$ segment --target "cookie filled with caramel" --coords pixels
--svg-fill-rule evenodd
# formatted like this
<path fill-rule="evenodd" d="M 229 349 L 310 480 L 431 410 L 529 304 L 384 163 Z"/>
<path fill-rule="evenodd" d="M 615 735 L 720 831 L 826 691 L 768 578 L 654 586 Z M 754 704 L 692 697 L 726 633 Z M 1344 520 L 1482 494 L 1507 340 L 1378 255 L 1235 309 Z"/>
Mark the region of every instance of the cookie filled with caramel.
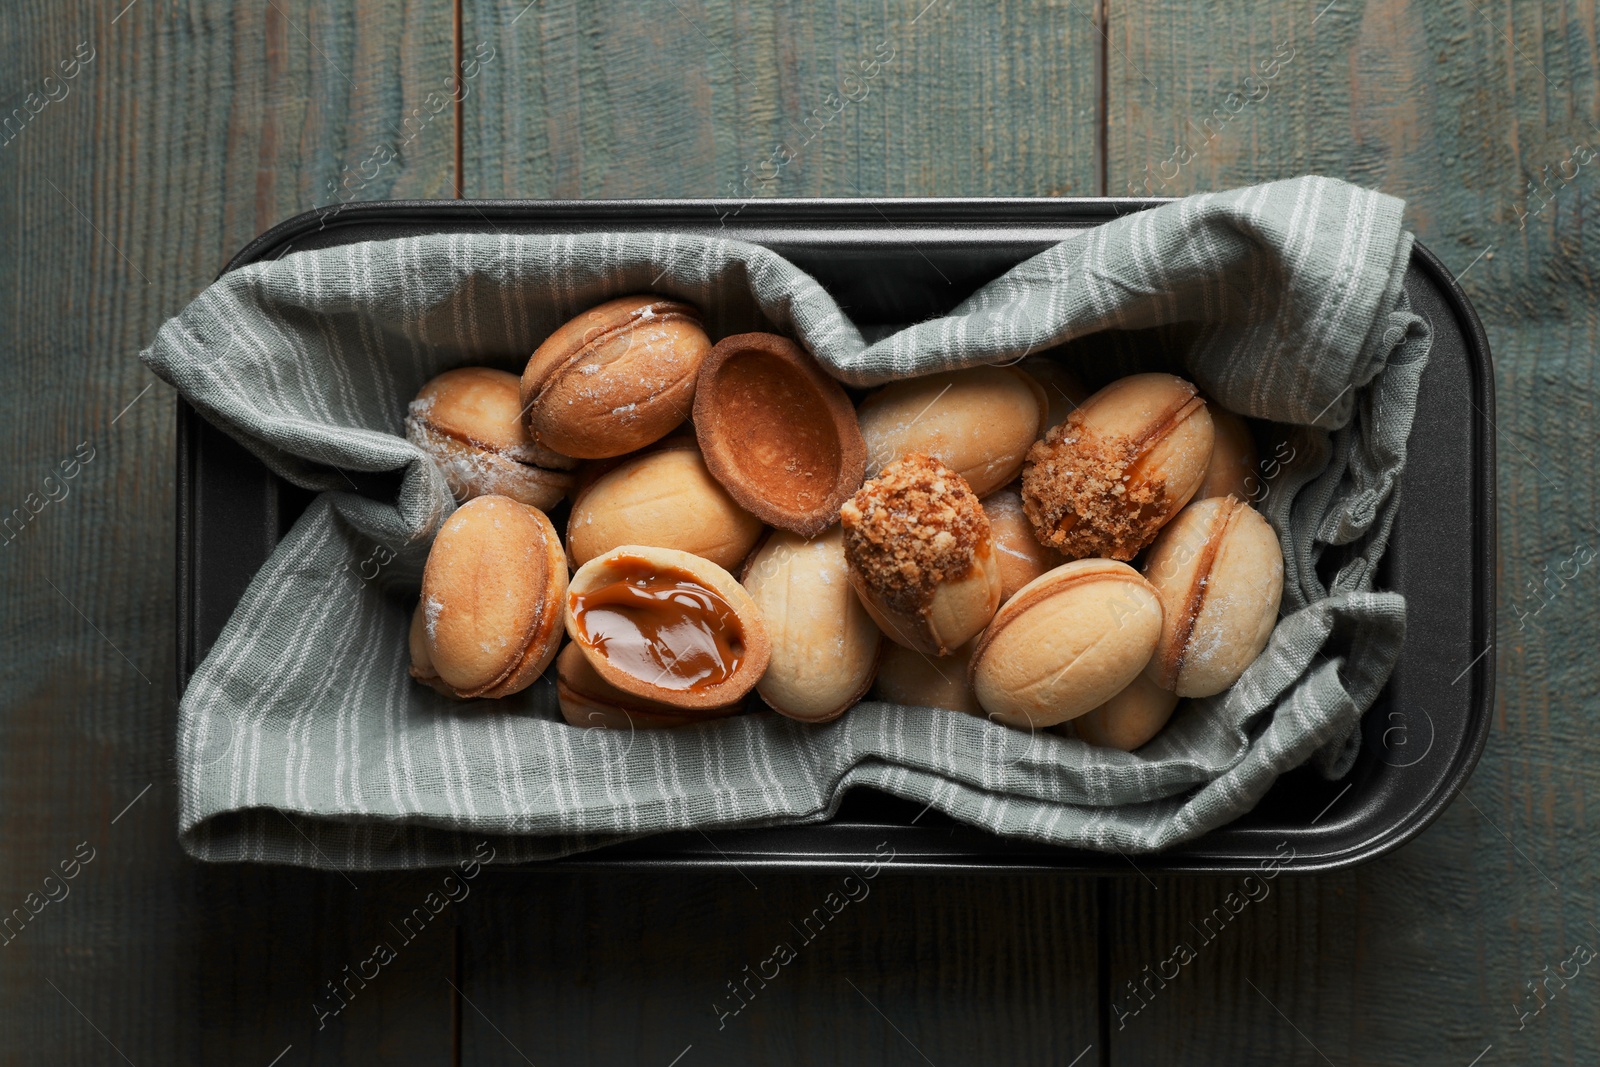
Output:
<path fill-rule="evenodd" d="M 723 708 L 745 696 L 766 671 L 772 651 L 764 623 L 749 594 L 725 570 L 706 559 L 682 551 L 628 544 L 588 561 L 573 576 L 566 596 L 566 630 L 600 678 L 622 692 L 683 709 Z"/>
<path fill-rule="evenodd" d="M 670 728 L 689 725 L 734 714 L 742 709 L 738 702 L 723 708 L 688 710 L 628 693 L 608 683 L 599 676 L 577 643 L 569 643 L 556 658 L 557 693 L 559 710 L 567 724 L 585 729 L 600 728 L 628 730 Z"/>

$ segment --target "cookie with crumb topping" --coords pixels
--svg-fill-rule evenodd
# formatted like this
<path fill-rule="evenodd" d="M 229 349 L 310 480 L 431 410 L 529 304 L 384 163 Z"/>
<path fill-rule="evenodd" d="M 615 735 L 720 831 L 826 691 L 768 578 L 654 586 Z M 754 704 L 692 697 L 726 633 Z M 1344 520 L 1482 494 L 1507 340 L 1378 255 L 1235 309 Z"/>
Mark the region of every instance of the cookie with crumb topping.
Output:
<path fill-rule="evenodd" d="M 868 613 L 891 640 L 929 655 L 946 656 L 983 629 L 1000 605 L 1001 576 L 988 517 L 965 479 L 942 463 L 921 453 L 908 453 L 868 481 L 840 510 L 849 578 Z"/>
<path fill-rule="evenodd" d="M 1205 475 L 1213 449 L 1214 431 L 1211 416 L 1194 385 L 1171 374 L 1138 374 L 1115 381 L 1089 399 L 1030 449 L 1024 466 L 1021 486 L 1024 508 L 1040 543 L 1075 559 L 1101 557 L 1127 562 L 1153 540 L 1163 525 L 1193 497 Z"/>

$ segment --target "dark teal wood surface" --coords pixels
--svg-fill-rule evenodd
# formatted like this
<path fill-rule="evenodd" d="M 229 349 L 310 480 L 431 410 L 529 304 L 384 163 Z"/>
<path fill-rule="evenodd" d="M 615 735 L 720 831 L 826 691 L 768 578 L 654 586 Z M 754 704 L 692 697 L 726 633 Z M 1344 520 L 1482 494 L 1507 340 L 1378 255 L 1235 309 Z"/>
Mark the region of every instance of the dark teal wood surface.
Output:
<path fill-rule="evenodd" d="M 1600 38 L 1591 5 L 1397 1 L 1216 6 L 1187 0 L 969 3 L 623 2 L 122 2 L 99 7 L 29 1 L 0 21 L 5 113 L 23 111 L 0 136 L 0 275 L 9 291 L 0 511 L 37 506 L 0 555 L 0 911 L 31 915 L 0 943 L 0 1062 L 279 1063 L 760 1062 L 1338 1064 L 1600 1063 L 1600 997 L 1573 949 L 1600 947 L 1596 846 L 1584 812 L 1600 754 L 1595 469 Z M 1147 977 L 1231 889 L 1230 879 L 884 876 L 735 1016 L 726 991 L 831 884 L 827 876 L 542 874 L 485 879 L 413 941 L 393 932 L 437 878 L 196 866 L 176 848 L 173 763 L 173 399 L 134 356 L 246 239 L 289 214 L 338 199 L 419 196 L 1011 195 L 1180 194 L 1313 171 L 1348 178 L 1406 198 L 1411 226 L 1456 270 L 1483 318 L 1496 356 L 1501 515 L 1497 713 L 1487 754 L 1462 797 L 1414 844 L 1344 875 L 1279 879 L 1163 985 Z M 382 943 L 399 946 L 377 978 L 330 993 Z"/>
<path fill-rule="evenodd" d="M 435 881 L 431 875 L 347 880 L 303 871 L 203 867 L 183 857 L 175 839 L 174 398 L 135 358 L 162 321 L 200 291 L 241 243 L 271 223 L 329 197 L 326 184 L 394 135 L 433 70 L 447 71 L 452 59 L 449 4 L 364 3 L 324 9 L 296 3 L 104 3 L 13 4 L 0 24 L 7 114 L 35 91 L 60 97 L 0 137 L 0 268 L 8 314 L 0 358 L 10 377 L 0 421 L 0 499 L 5 513 L 50 499 L 0 550 L 0 914 L 30 916 L 0 947 L 0 1063 L 237 1064 L 332 1064 L 376 1060 L 445 1063 L 452 1052 L 454 930 L 441 928 L 419 939 L 320 1029 L 314 1004 Z M 370 187 L 384 195 L 448 196 L 454 161 L 454 113 L 445 112 Z M 63 884 L 60 866 L 81 847 L 94 857 Z M 63 483 L 44 481 L 64 460 L 89 458 Z M 66 82 L 60 63 L 92 54 Z"/>
<path fill-rule="evenodd" d="M 1600 1062 L 1600 988 L 1554 977 L 1577 945 L 1600 949 L 1596 835 L 1587 824 L 1586 797 L 1600 782 L 1594 721 L 1600 714 L 1595 560 L 1600 538 L 1596 501 L 1597 269 L 1600 263 L 1596 28 L 1593 9 L 1555 4 L 1401 3 L 1273 5 L 1263 10 L 1166 0 L 1112 15 L 1107 173 L 1112 187 L 1174 195 L 1314 172 L 1341 176 L 1407 199 L 1408 224 L 1458 275 L 1487 329 L 1496 367 L 1500 534 L 1496 715 L 1487 751 L 1464 793 L 1422 837 L 1393 855 L 1344 874 L 1296 882 L 1241 916 L 1240 923 L 1114 1037 L 1126 1063 L 1427 1063 L 1548 1064 Z M 1130 884 L 1118 895 L 1118 922 L 1130 933 L 1113 946 L 1112 985 L 1134 979 L 1227 888 L 1162 878 Z M 1483 649 L 1461 650 L 1461 668 Z"/>

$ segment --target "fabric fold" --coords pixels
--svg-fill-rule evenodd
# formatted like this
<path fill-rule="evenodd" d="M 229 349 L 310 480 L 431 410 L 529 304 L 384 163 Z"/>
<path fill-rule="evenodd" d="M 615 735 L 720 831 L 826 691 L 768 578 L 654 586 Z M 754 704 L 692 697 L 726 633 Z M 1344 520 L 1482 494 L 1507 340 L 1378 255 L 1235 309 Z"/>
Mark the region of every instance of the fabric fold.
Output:
<path fill-rule="evenodd" d="M 1402 288 L 1411 249 L 1398 200 L 1327 178 L 1309 177 L 1179 200 L 1102 224 L 1029 258 L 940 316 L 868 341 L 817 281 L 768 249 L 732 240 L 681 234 L 447 234 L 344 245 L 248 266 L 222 277 L 161 329 L 142 360 L 285 480 L 319 494 L 255 577 L 179 704 L 180 841 L 196 858 L 343 868 L 401 868 L 457 863 L 488 837 L 505 860 L 547 859 L 664 831 L 814 823 L 829 818 L 849 789 L 870 786 L 999 834 L 1062 845 L 1140 853 L 1194 838 L 1247 812 L 1285 771 L 1306 763 L 1335 778 L 1355 762 L 1360 717 L 1387 681 L 1404 642 L 1404 598 L 1374 589 L 1399 497 L 1411 423 L 1431 338 Z M 1279 535 L 1286 561 L 1284 612 L 1266 651 L 1227 693 L 1193 702 L 1138 754 L 1100 750 L 1049 732 L 1027 734 L 959 713 L 864 701 L 836 723 L 809 727 L 764 712 L 671 731 L 582 731 L 561 721 L 548 679 L 505 701 L 452 702 L 407 678 L 406 632 L 429 542 L 454 505 L 442 475 L 402 434 L 406 403 L 426 379 L 468 362 L 517 369 L 543 337 L 578 312 L 617 294 L 658 291 L 702 306 L 712 336 L 763 328 L 795 336 L 838 378 L 854 387 L 1047 352 L 1103 376 L 1159 365 L 1189 376 L 1225 407 L 1277 424 L 1257 504 Z"/>

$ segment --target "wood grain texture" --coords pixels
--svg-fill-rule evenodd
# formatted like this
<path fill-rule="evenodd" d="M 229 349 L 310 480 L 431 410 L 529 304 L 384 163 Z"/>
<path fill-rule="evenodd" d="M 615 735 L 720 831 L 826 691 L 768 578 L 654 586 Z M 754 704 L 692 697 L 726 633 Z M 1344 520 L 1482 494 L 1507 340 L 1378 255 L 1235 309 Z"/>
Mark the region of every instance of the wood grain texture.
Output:
<path fill-rule="evenodd" d="M 407 979 L 454 968 L 453 933 L 419 940 L 319 1033 L 312 1003 L 320 984 L 371 954 L 373 934 L 424 890 L 419 878 L 363 879 L 359 892 L 336 874 L 198 866 L 179 854 L 174 827 L 174 398 L 134 358 L 164 319 L 181 308 L 248 237 L 286 216 L 333 198 L 328 186 L 380 144 L 396 144 L 427 83 L 448 76 L 453 64 L 449 3 L 375 2 L 316 7 L 292 0 L 244 3 L 143 1 L 132 5 L 18 3 L 0 23 L 10 127 L 0 137 L 0 273 L 12 310 L 0 351 L 12 380 L 0 405 L 0 509 L 29 508 L 0 549 L 0 915 L 24 909 L 0 945 L 0 1062 L 267 1063 L 292 1044 L 281 1064 L 352 1062 L 387 1048 L 393 1058 L 443 1062 L 450 1055 L 452 999 L 443 982 Z M 448 188 L 453 166 L 453 114 L 430 121 L 363 188 L 363 195 L 431 195 Z M 65 884 L 59 866 L 92 855 Z M 59 64 L 80 58 L 70 79 Z"/>
<path fill-rule="evenodd" d="M 1454 268 L 1485 323 L 1496 363 L 1501 504 L 1497 714 L 1488 750 L 1462 798 L 1421 838 L 1394 855 L 1348 873 L 1293 884 L 1242 914 L 1234 928 L 1115 1036 L 1119 1063 L 1361 1063 L 1429 1062 L 1486 1063 L 1574 1063 L 1600 1060 L 1600 992 L 1582 977 L 1535 996 L 1528 984 L 1554 975 L 1576 946 L 1598 947 L 1594 837 L 1586 822 L 1586 796 L 1596 788 L 1598 744 L 1591 725 L 1600 700 L 1591 654 L 1600 638 L 1593 559 L 1600 546 L 1593 450 L 1597 426 L 1596 163 L 1578 164 L 1573 150 L 1600 148 L 1594 9 L 1588 6 L 1412 2 L 1281 4 L 1253 11 L 1175 0 L 1112 4 L 1108 96 L 1108 164 L 1111 189 L 1174 195 L 1319 171 L 1406 198 L 1409 225 Z M 1114 989 L 1157 962 L 1225 889 L 1177 880 L 1125 883 L 1115 908 L 1128 937 L 1115 943 L 1111 978 Z"/>
<path fill-rule="evenodd" d="M 1095 883 L 1085 879 L 901 876 L 888 864 L 873 878 L 749 869 L 690 874 L 587 875 L 535 873 L 488 883 L 463 928 L 462 1064 L 597 1063 L 697 1064 L 914 1063 L 1066 1064 L 1098 1042 Z M 792 959 L 776 953 L 780 943 L 793 949 Z"/>
<path fill-rule="evenodd" d="M 496 51 L 476 93 L 465 100 L 464 143 L 466 195 L 490 197 L 1001 195 L 1093 195 L 1097 190 L 1097 30 L 1090 5 L 1054 0 L 993 4 L 908 0 L 864 6 L 841 2 L 674 0 L 644 9 L 632 4 L 544 0 L 528 5 L 463 0 L 464 55 L 483 43 Z"/>
<path fill-rule="evenodd" d="M 451 1062 L 539 1062 L 681 1062 L 1069 1062 L 1096 1038 L 1096 899 L 1091 882 L 881 876 L 740 1013 L 719 1023 L 714 1004 L 835 886 L 829 875 L 740 874 L 495 876 L 405 944 L 393 930 L 443 875 L 358 876 L 192 865 L 177 852 L 172 781 L 172 400 L 133 356 L 246 239 L 289 214 L 342 197 L 451 196 L 455 190 L 452 5 L 424 2 L 48 5 L 31 0 L 0 23 L 12 127 L 0 134 L 0 275 L 13 297 L 0 357 L 12 375 L 0 422 L 0 517 L 37 505 L 0 551 L 0 916 L 69 890 L 0 938 L 0 1062 L 262 1063 Z M 1208 939 L 1204 921 L 1244 880 L 1121 879 L 1107 914 L 1113 1060 L 1128 1063 L 1579 1063 L 1600 1061 L 1600 989 L 1552 977 L 1577 943 L 1598 947 L 1595 846 L 1585 807 L 1597 773 L 1596 558 L 1600 545 L 1596 476 L 1595 162 L 1574 166 L 1574 148 L 1600 149 L 1597 27 L 1589 5 L 1337 1 L 1232 9 L 1185 0 L 1110 1 L 1106 47 L 1108 191 L 1180 194 L 1317 170 L 1407 197 L 1410 223 L 1457 271 L 1490 331 L 1498 377 L 1502 571 L 1496 732 L 1466 794 L 1415 844 L 1356 871 L 1312 880 L 1281 878 Z M 664 6 L 463 0 L 464 192 L 481 196 L 1094 194 L 1098 33 L 1088 4 L 901 2 L 872 5 L 671 0 Z M 318 1030 L 326 990 L 383 940 L 397 957 Z M 1129 991 L 1186 938 L 1196 958 L 1129 1015 Z M 71 80 L 44 83 L 83 43 L 94 53 Z M 58 876 L 80 846 L 95 850 L 69 883 Z"/>

